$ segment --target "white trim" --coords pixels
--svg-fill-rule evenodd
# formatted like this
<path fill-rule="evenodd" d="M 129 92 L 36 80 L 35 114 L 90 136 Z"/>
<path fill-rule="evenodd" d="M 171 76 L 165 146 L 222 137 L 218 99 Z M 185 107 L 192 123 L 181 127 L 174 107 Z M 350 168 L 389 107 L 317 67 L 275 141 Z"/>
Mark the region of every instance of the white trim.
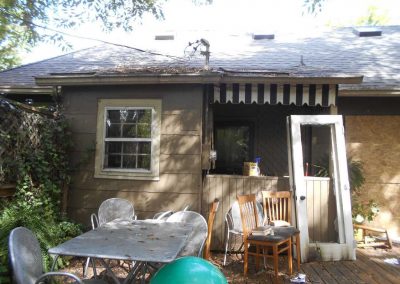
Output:
<path fill-rule="evenodd" d="M 351 209 L 351 200 L 349 183 L 348 178 L 346 153 L 343 122 L 342 116 L 338 115 L 292 115 L 288 120 L 288 132 L 290 135 L 288 142 L 288 147 L 290 180 L 291 190 L 295 191 L 296 199 L 296 210 L 297 224 L 300 231 L 300 237 L 302 261 L 307 261 L 309 252 L 308 218 L 307 215 L 307 198 L 304 173 L 301 134 L 301 125 L 323 125 L 330 126 L 331 132 L 331 139 L 334 180 L 333 184 L 336 198 L 338 230 L 340 247 L 345 249 L 338 253 L 338 257 L 342 260 L 356 260 Z M 324 243 L 325 248 L 334 250 L 338 248 L 338 244 Z"/>
<path fill-rule="evenodd" d="M 160 141 L 161 131 L 161 100 L 151 99 L 100 99 L 98 102 L 98 108 L 96 144 L 95 171 L 94 178 L 127 179 L 152 180 L 159 180 Z M 132 170 L 130 169 L 122 169 L 104 168 L 104 142 L 110 140 L 105 137 L 105 130 L 106 118 L 105 114 L 107 110 L 120 109 L 122 108 L 127 109 L 152 109 L 151 138 L 132 139 L 128 138 L 121 139 L 117 138 L 112 138 L 111 141 L 151 141 L 151 164 L 150 171 L 139 169 Z"/>

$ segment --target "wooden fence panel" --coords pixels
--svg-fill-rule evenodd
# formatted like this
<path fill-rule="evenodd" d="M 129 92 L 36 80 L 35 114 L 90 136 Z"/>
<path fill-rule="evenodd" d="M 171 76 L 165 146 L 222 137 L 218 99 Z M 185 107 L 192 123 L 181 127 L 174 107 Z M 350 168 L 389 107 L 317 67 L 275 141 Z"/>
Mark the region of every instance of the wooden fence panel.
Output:
<path fill-rule="evenodd" d="M 289 190 L 289 182 L 288 178 L 280 177 L 254 177 L 227 175 L 207 175 L 204 180 L 202 201 L 203 205 L 202 212 L 204 216 L 208 216 L 209 206 L 216 197 L 221 201 L 215 218 L 213 232 L 212 249 L 217 250 L 223 250 L 225 237 L 225 216 L 236 199 L 237 195 L 244 194 L 256 194 L 262 190 L 269 190 L 278 191 Z M 335 202 L 330 183 L 330 178 L 306 177 L 307 199 L 307 211 L 309 226 L 310 242 L 325 242 L 336 241 L 336 234 L 333 223 L 336 215 Z"/>

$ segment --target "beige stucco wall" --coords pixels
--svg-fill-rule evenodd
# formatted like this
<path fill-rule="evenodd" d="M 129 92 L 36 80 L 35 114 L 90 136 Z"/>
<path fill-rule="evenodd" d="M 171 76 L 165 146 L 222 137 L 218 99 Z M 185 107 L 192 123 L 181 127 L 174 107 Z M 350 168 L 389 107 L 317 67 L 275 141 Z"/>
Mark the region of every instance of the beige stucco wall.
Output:
<path fill-rule="evenodd" d="M 400 212 L 399 208 L 400 202 L 400 116 L 346 116 L 345 120 L 346 134 L 346 138 L 348 154 L 357 160 L 361 160 L 364 164 L 366 182 L 362 190 L 365 192 L 364 199 L 366 201 L 373 199 L 379 203 L 380 207 L 380 213 L 372 224 L 380 227 L 384 227 L 388 229 L 391 237 L 400 237 Z"/>
<path fill-rule="evenodd" d="M 134 86 L 114 87 L 110 86 L 70 88 L 65 89 L 63 96 L 63 102 L 64 112 L 71 125 L 73 137 L 74 150 L 71 156 L 73 172 L 68 199 L 68 213 L 71 218 L 86 225 L 90 224 L 90 214 L 96 212 L 101 202 L 108 198 L 119 197 L 128 199 L 134 203 L 135 211 L 139 218 L 146 218 L 151 217 L 157 212 L 167 210 L 179 210 L 189 204 L 192 210 L 200 211 L 201 170 L 202 100 L 202 87 L 193 85 L 180 86 L 168 85 L 155 85 L 151 86 Z M 96 140 L 97 102 L 100 99 L 162 99 L 162 105 L 160 155 L 160 181 L 108 179 L 104 178 L 94 178 L 94 150 Z"/>

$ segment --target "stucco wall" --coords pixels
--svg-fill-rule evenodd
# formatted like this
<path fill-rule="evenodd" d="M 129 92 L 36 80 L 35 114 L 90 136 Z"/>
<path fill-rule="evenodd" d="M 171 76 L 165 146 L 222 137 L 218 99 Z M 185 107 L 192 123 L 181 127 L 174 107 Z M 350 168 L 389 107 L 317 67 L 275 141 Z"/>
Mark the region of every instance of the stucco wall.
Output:
<path fill-rule="evenodd" d="M 189 204 L 192 210 L 200 211 L 201 170 L 202 92 L 202 86 L 163 86 L 159 86 L 92 87 L 68 88 L 63 91 L 63 104 L 65 113 L 71 124 L 74 144 L 74 150 L 71 156 L 73 167 L 73 172 L 68 199 L 68 213 L 71 218 L 86 225 L 90 224 L 90 214 L 96 212 L 98 207 L 103 200 L 113 197 L 119 197 L 131 200 L 134 204 L 136 214 L 141 218 L 152 217 L 155 212 L 166 210 L 179 210 Z M 94 150 L 96 138 L 97 108 L 97 102 L 99 98 L 116 99 L 162 99 L 160 173 L 160 181 L 132 180 L 123 180 L 99 178 L 94 178 Z"/>
<path fill-rule="evenodd" d="M 368 116 L 347 115 L 345 118 L 346 138 L 348 154 L 357 160 L 361 160 L 364 165 L 366 182 L 362 190 L 365 193 L 363 197 L 365 201 L 372 199 L 376 200 L 380 206 L 380 212 L 373 224 L 374 225 L 387 228 L 392 237 L 400 237 L 400 212 L 399 208 L 400 200 L 400 115 L 382 115 Z"/>

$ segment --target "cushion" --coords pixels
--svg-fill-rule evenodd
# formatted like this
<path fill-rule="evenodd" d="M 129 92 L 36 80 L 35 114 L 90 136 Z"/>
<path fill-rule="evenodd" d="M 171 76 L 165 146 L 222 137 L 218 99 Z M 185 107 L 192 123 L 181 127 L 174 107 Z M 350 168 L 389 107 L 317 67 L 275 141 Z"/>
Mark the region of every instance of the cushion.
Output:
<path fill-rule="evenodd" d="M 274 220 L 276 221 L 271 221 L 271 225 L 277 227 L 288 227 L 292 225 L 288 222 L 283 220 Z"/>

